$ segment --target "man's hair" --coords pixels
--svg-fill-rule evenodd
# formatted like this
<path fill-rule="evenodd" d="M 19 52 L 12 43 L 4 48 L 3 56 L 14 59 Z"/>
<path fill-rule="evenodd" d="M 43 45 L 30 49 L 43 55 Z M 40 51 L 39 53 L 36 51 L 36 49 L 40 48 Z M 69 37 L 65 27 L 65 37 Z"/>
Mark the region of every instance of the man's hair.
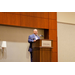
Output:
<path fill-rule="evenodd" d="M 32 30 L 35 31 L 37 31 L 37 29 Z"/>

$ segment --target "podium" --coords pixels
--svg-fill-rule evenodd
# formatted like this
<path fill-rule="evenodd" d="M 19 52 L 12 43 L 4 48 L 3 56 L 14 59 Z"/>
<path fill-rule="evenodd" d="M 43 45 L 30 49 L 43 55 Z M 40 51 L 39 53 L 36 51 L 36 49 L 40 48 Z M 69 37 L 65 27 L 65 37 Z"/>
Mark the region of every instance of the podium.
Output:
<path fill-rule="evenodd" d="M 52 55 L 53 41 L 53 40 L 40 39 L 36 41 L 37 42 L 32 43 L 32 47 L 33 51 L 32 56 L 33 57 L 32 60 L 34 62 L 51 62 Z"/>

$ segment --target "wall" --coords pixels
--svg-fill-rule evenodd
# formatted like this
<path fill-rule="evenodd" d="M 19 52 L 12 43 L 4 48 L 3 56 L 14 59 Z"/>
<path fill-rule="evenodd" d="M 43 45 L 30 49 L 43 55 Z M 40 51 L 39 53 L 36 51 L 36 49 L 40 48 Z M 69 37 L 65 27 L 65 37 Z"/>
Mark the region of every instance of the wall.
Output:
<path fill-rule="evenodd" d="M 19 27 L 5 26 L 0 26 L 0 41 L 4 41 L 2 40 L 7 41 L 7 46 L 6 51 L 5 49 L 3 54 L 2 54 L 0 49 L 0 61 L 3 62 L 29 62 L 30 60 L 30 54 L 28 50 L 29 47 L 28 38 L 29 35 L 33 34 L 33 28 L 25 28 Z M 38 29 L 38 35 L 42 34 L 43 36 L 44 34 L 44 30 L 42 29 Z M 44 37 L 41 37 L 42 40 Z"/>
<path fill-rule="evenodd" d="M 48 27 L 48 12 L 0 12 L 0 24 L 5 25 L 19 26 L 24 27 L 38 28 L 48 29 L 49 25 Z"/>
<path fill-rule="evenodd" d="M 66 23 L 75 24 L 75 12 L 57 12 L 57 22 L 62 22 Z"/>
<path fill-rule="evenodd" d="M 28 42 L 28 36 L 32 34 L 33 34 L 33 28 L 25 28 L 19 27 L 5 26 L 0 26 L 0 39 L 3 40 L 8 41 L 21 42 Z M 44 30 L 42 29 L 38 29 L 38 37 L 40 34 L 44 35 Z M 42 38 L 42 37 L 41 36 L 41 38 Z"/>
<path fill-rule="evenodd" d="M 75 12 L 57 12 L 57 24 L 58 38 L 58 62 L 75 62 L 75 49 L 74 44 L 75 46 L 75 40 L 74 42 L 75 38 Z"/>
<path fill-rule="evenodd" d="M 30 54 L 28 50 L 29 44 L 30 43 L 24 42 L 11 42 L 7 41 L 6 44 L 7 42 L 7 47 L 3 50 L 3 54 L 1 50 L 0 51 L 0 62 L 30 62 Z"/>
<path fill-rule="evenodd" d="M 58 62 L 75 62 L 75 25 L 70 24 L 58 23 L 57 22 L 58 28 Z"/>

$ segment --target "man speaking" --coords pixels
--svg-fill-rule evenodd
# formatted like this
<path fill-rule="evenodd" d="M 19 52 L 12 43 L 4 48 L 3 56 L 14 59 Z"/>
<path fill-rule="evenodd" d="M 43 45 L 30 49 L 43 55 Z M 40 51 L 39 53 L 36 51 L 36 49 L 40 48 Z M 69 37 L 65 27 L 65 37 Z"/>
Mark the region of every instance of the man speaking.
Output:
<path fill-rule="evenodd" d="M 38 33 L 37 29 L 34 29 L 33 32 L 33 34 L 28 37 L 28 41 L 30 44 L 28 52 L 29 51 L 31 55 L 31 63 L 32 61 L 32 57 L 33 59 L 32 54 L 32 43 L 41 38 L 37 35 Z"/>

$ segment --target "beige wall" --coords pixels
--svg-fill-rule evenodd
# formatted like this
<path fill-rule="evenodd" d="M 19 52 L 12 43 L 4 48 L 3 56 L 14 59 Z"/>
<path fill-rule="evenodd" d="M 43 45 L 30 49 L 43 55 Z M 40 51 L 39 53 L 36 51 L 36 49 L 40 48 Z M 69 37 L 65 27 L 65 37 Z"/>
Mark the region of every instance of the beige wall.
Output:
<path fill-rule="evenodd" d="M 57 15 L 57 23 L 58 21 L 57 25 L 58 39 L 58 62 L 75 62 L 75 12 L 58 12 Z M 62 22 L 62 23 L 61 24 L 61 22 Z M 66 23 L 67 23 L 67 24 L 66 25 Z"/>
<path fill-rule="evenodd" d="M 57 12 L 57 22 L 61 22 L 68 23 L 75 24 L 75 12 Z"/>
<path fill-rule="evenodd" d="M 30 62 L 30 54 L 28 50 L 29 46 L 29 43 L 23 42 L 8 42 L 7 40 L 6 44 L 7 42 L 7 47 L 3 50 L 3 54 L 1 50 L 0 51 L 0 62 Z"/>
<path fill-rule="evenodd" d="M 16 27 L 4 26 L 0 26 L 0 39 L 3 40 L 7 41 L 20 42 L 28 42 L 28 36 L 32 34 L 33 34 L 33 29 L 31 28 L 26 28 Z M 42 29 L 38 29 L 38 37 L 40 34 L 44 35 L 44 30 Z"/>
<path fill-rule="evenodd" d="M 0 49 L 0 62 L 7 62 L 5 61 L 12 62 L 29 62 L 30 60 L 30 54 L 28 50 L 29 47 L 28 38 L 29 35 L 33 34 L 33 29 L 31 28 L 26 28 L 14 27 L 4 26 L 0 26 L 0 37 L 1 41 L 4 41 L 2 40 L 7 41 L 7 46 L 3 53 L 2 53 Z M 42 29 L 38 29 L 38 35 L 40 35 L 40 34 L 44 35 L 44 30 Z M 40 38 L 43 39 L 43 37 Z"/>
<path fill-rule="evenodd" d="M 75 62 L 75 25 L 71 25 L 58 23 L 58 61 L 61 62 Z"/>

